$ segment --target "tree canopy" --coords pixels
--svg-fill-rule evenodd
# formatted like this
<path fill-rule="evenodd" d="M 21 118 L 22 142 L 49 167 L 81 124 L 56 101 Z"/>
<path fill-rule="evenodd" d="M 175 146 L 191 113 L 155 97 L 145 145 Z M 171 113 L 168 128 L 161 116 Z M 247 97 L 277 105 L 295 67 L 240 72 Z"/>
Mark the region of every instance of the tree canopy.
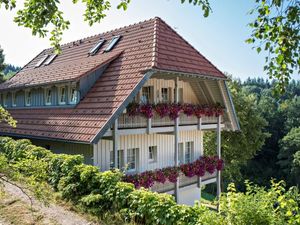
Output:
<path fill-rule="evenodd" d="M 250 25 L 252 32 L 251 37 L 246 41 L 254 46 L 258 53 L 264 50 L 267 54 L 266 60 L 264 68 L 267 72 L 270 78 L 276 80 L 275 86 L 276 93 L 284 93 L 290 77 L 294 73 L 299 73 L 300 55 L 300 38 L 299 31 L 300 27 L 299 23 L 300 19 L 300 4 L 299 0 L 255 0 L 256 5 L 250 12 L 255 15 L 255 20 Z M 14 20 L 18 25 L 31 29 L 33 35 L 37 35 L 41 37 L 45 37 L 50 34 L 50 41 L 52 46 L 59 52 L 60 48 L 61 37 L 64 31 L 69 28 L 70 22 L 64 18 L 64 12 L 59 10 L 60 1 L 56 0 L 41 1 L 35 0 L 25 0 L 23 6 L 17 12 Z M 106 16 L 106 12 L 112 8 L 111 0 L 92 1 L 84 0 L 80 0 L 85 6 L 83 18 L 89 25 L 100 22 Z M 180 0 L 181 4 L 188 3 L 200 7 L 205 17 L 207 17 L 211 11 L 210 0 Z M 0 0 L 0 9 L 2 5 L 7 11 L 16 8 L 17 3 L 22 2 L 15 0 Z M 118 0 L 117 8 L 126 10 L 132 0 Z M 77 4 L 79 0 L 72 0 L 73 4 Z"/>

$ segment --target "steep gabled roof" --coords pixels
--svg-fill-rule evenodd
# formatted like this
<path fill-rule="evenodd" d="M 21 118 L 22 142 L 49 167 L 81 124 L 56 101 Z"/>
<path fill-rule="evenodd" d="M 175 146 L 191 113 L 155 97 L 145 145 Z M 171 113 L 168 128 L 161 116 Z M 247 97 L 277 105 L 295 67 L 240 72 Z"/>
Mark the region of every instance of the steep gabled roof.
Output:
<path fill-rule="evenodd" d="M 53 49 L 45 50 L 29 63 L 14 77 L 0 86 L 1 90 L 27 86 L 40 85 L 68 80 L 75 80 L 105 64 L 110 63 L 108 67 L 85 96 L 75 108 L 63 109 L 59 108 L 47 109 L 10 109 L 11 114 L 18 122 L 17 128 L 14 129 L 2 124 L 1 133 L 42 138 L 48 138 L 90 143 L 95 140 L 97 135 L 108 123 L 112 119 L 116 112 L 128 99 L 131 93 L 140 87 L 148 78 L 145 72 L 154 69 L 189 73 L 216 78 L 226 78 L 223 74 L 181 37 L 164 22 L 159 18 L 154 18 L 146 21 L 63 45 L 61 54 L 48 66 L 40 68 L 34 68 L 35 64 L 46 54 L 51 54 Z M 97 43 L 100 38 L 108 40 L 96 56 L 87 57 L 88 50 Z M 103 53 L 103 49 L 108 45 L 110 39 L 116 35 L 122 35 L 121 40 L 110 53 Z"/>

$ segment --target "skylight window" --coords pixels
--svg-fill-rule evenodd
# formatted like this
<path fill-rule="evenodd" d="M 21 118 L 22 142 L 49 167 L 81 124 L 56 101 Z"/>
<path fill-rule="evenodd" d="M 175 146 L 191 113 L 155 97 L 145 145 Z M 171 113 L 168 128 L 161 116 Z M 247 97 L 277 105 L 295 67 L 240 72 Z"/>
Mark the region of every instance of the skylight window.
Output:
<path fill-rule="evenodd" d="M 113 48 L 117 43 L 121 37 L 120 35 L 118 36 L 114 36 L 107 47 L 104 51 L 107 52 L 111 51 Z"/>
<path fill-rule="evenodd" d="M 40 67 L 44 61 L 48 58 L 49 55 L 45 55 L 39 60 L 41 61 L 37 61 L 39 62 L 35 65 L 35 68 Z"/>
<path fill-rule="evenodd" d="M 54 54 L 52 55 L 46 60 L 44 64 L 45 66 L 51 64 L 54 59 L 56 58 L 57 54 Z"/>
<path fill-rule="evenodd" d="M 90 49 L 89 54 L 91 55 L 95 55 L 99 50 L 105 41 L 104 39 L 100 39 L 98 43 L 92 48 Z"/>

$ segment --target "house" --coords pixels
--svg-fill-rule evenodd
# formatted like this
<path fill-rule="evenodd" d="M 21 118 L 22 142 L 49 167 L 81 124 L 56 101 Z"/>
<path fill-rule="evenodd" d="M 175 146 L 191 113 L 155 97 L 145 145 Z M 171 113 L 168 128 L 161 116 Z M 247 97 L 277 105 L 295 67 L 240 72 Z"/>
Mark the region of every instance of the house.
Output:
<path fill-rule="evenodd" d="M 0 125 L 0 134 L 21 138 L 30 138 L 33 143 L 47 148 L 57 153 L 84 154 L 85 162 L 97 166 L 103 171 L 116 167 L 120 168 L 127 165 L 127 173 L 137 173 L 192 162 L 205 153 L 203 149 L 203 136 L 206 131 L 215 130 L 217 134 L 216 154 L 221 158 L 220 140 L 221 130 L 239 130 L 239 126 L 224 74 L 194 48 L 160 18 L 154 18 L 149 20 L 62 45 L 62 54 L 56 55 L 52 48 L 44 50 L 28 63 L 11 79 L 0 85 L 1 103 L 18 122 L 17 128 L 12 128 L 4 124 Z M 220 171 L 198 179 L 182 177 L 174 184 L 157 185 L 153 190 L 174 194 L 179 203 L 192 204 L 200 195 L 199 187 L 203 184 L 216 182 L 220 194 Z M 143 108 L 144 114 L 129 115 L 144 105 L 149 107 L 153 104 L 174 107 L 174 102 L 196 106 L 220 104 L 224 109 L 224 115 L 206 114 L 199 117 L 180 113 L 172 119 L 167 116 L 163 117 L 151 111 L 149 116 L 149 108 Z"/>

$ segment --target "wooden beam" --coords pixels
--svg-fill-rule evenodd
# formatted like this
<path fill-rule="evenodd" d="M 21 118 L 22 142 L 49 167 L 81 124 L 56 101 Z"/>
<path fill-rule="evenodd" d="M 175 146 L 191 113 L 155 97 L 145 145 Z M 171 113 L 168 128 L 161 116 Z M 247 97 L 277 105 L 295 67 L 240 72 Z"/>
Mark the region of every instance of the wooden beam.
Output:
<path fill-rule="evenodd" d="M 178 151 L 179 133 L 179 118 L 178 116 L 175 120 L 174 131 L 174 151 L 175 149 L 174 156 L 174 165 L 176 168 L 179 164 L 178 155 L 179 155 Z M 179 79 L 177 76 L 175 79 L 175 95 L 174 97 L 175 103 L 178 103 L 179 97 L 179 90 L 178 85 Z M 177 179 L 177 180 L 174 186 L 175 186 L 174 189 L 175 199 L 178 204 L 179 200 L 179 179 Z"/>
<path fill-rule="evenodd" d="M 117 168 L 118 166 L 118 149 L 119 141 L 118 124 L 118 119 L 115 119 L 113 127 L 113 144 L 114 160 L 114 168 Z"/>
<path fill-rule="evenodd" d="M 125 129 L 119 129 L 118 132 L 119 136 L 124 135 L 143 134 L 147 134 L 147 128 L 131 128 Z M 166 127 L 152 127 L 151 129 L 151 133 L 167 133 L 174 134 L 174 128 L 173 126 L 170 126 Z M 198 130 L 198 125 L 181 125 L 183 126 L 179 126 L 178 129 L 180 131 L 189 131 Z M 217 124 L 202 124 L 201 126 L 201 130 L 216 130 L 217 128 Z M 109 130 L 104 134 L 103 139 L 107 139 L 111 140 L 111 138 L 113 134 L 113 130 Z M 221 124 L 221 128 L 223 128 L 226 126 L 223 124 Z"/>
<path fill-rule="evenodd" d="M 220 160 L 221 158 L 221 118 L 222 120 L 221 115 L 218 118 L 217 131 L 216 129 L 217 135 L 217 155 Z M 217 171 L 217 194 L 218 205 L 217 207 L 219 211 L 220 207 L 219 209 L 220 202 L 221 190 L 221 171 Z"/>

